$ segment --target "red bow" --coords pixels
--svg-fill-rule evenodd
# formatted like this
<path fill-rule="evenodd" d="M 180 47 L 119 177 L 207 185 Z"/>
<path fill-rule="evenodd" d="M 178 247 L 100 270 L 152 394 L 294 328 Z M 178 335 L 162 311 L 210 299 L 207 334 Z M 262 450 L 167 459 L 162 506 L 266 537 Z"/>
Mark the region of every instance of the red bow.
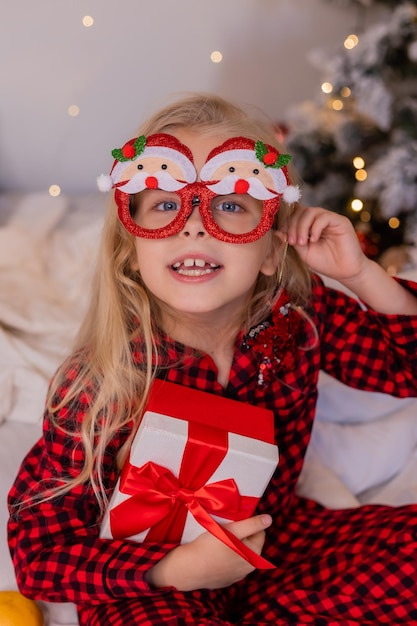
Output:
<path fill-rule="evenodd" d="M 209 484 L 194 490 L 181 484 L 170 470 L 152 462 L 148 462 L 139 468 L 130 464 L 125 465 L 119 490 L 132 496 L 110 510 L 110 523 L 113 537 L 120 539 L 140 533 L 149 528 L 146 541 L 180 541 L 188 510 L 200 525 L 257 568 L 273 568 L 274 566 L 261 556 L 255 553 L 227 529 L 216 522 L 210 515 L 214 514 L 233 520 L 240 520 L 250 517 L 258 501 L 257 497 L 241 496 L 234 480 L 228 479 Z"/>

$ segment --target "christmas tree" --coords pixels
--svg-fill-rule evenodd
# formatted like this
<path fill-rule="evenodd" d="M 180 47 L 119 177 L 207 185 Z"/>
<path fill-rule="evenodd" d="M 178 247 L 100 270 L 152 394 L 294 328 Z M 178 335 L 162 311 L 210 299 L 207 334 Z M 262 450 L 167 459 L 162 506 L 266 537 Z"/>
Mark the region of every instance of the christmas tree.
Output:
<path fill-rule="evenodd" d="M 362 24 L 368 22 L 377 10 L 379 16 L 360 32 L 348 36 L 338 51 L 320 50 L 312 53 L 312 60 L 323 75 L 323 81 L 316 99 L 302 103 L 289 112 L 287 120 L 288 128 L 287 145 L 294 158 L 294 164 L 302 179 L 303 203 L 322 206 L 348 216 L 354 224 L 367 255 L 380 261 L 387 249 L 398 245 L 401 249 L 417 244 L 417 1 L 344 0 L 344 4 L 355 6 L 360 13 Z"/>

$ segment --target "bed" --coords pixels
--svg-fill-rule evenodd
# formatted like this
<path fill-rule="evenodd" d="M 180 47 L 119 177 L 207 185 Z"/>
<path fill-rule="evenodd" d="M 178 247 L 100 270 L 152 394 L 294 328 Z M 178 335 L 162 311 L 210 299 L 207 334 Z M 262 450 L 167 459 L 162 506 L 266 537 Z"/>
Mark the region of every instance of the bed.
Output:
<path fill-rule="evenodd" d="M 86 307 L 90 279 L 105 208 L 105 197 L 99 194 L 52 197 L 43 193 L 2 193 L 0 199 L 0 523 L 0 590 L 16 589 L 16 582 L 6 542 L 7 494 L 24 454 L 40 435 L 43 405 L 49 379 L 67 352 Z M 350 389 L 322 372 L 316 423 L 298 487 L 299 493 L 332 508 L 357 507 L 364 503 L 378 503 L 400 505 L 417 501 L 417 399 L 400 399 Z M 78 624 L 74 605 L 41 603 L 47 626 Z M 403 276 L 417 280 L 417 269 L 411 268 Z"/>

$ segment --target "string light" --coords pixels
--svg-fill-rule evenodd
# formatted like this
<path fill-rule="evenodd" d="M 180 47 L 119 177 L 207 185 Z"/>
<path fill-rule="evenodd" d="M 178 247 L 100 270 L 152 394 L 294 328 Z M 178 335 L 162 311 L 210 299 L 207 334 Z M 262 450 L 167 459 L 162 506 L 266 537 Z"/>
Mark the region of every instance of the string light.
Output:
<path fill-rule="evenodd" d="M 87 15 L 83 17 L 82 22 L 85 27 L 90 27 L 94 24 L 94 20 L 92 16 Z"/>
<path fill-rule="evenodd" d="M 361 221 L 366 223 L 371 221 L 371 214 L 369 211 L 363 210 L 360 214 L 360 219 Z"/>
<path fill-rule="evenodd" d="M 350 50 L 357 46 L 359 42 L 359 38 L 355 34 L 351 34 L 346 38 L 344 42 L 344 46 L 345 48 Z"/>
<path fill-rule="evenodd" d="M 353 199 L 351 203 L 351 208 L 354 212 L 358 212 L 362 211 L 363 207 L 363 203 L 360 199 L 356 198 L 357 199 Z"/>
<path fill-rule="evenodd" d="M 332 93 L 333 89 L 333 85 L 329 82 L 323 82 L 321 86 L 321 90 L 324 91 L 322 92 L 328 94 Z"/>
<path fill-rule="evenodd" d="M 357 181 L 362 182 L 366 179 L 368 175 L 365 169 L 358 169 L 355 174 L 355 177 Z"/>
<path fill-rule="evenodd" d="M 392 217 L 388 220 L 388 224 L 391 229 L 395 229 L 399 228 L 400 224 L 400 220 L 396 217 Z"/>
<path fill-rule="evenodd" d="M 61 191 L 61 189 L 59 186 L 59 185 L 54 184 L 49 187 L 49 193 L 52 197 L 56 197 L 60 195 Z"/>
<path fill-rule="evenodd" d="M 219 63 L 222 61 L 223 57 L 222 53 L 221 52 L 216 50 L 211 53 L 210 58 L 213 63 Z"/>
<path fill-rule="evenodd" d="M 356 169 L 363 169 L 365 166 L 365 162 L 363 158 L 359 156 L 358 156 L 353 159 L 353 164 Z"/>
<path fill-rule="evenodd" d="M 330 105 L 335 111 L 339 111 L 343 109 L 344 107 L 344 103 L 339 99 L 333 99 Z"/>
<path fill-rule="evenodd" d="M 75 105 L 70 105 L 68 108 L 68 113 L 71 117 L 75 117 L 79 115 L 80 110 L 78 106 L 78 105 L 73 104 Z"/>
<path fill-rule="evenodd" d="M 351 89 L 348 87 L 343 87 L 340 92 L 341 96 L 345 98 L 346 98 L 350 97 L 351 93 Z"/>

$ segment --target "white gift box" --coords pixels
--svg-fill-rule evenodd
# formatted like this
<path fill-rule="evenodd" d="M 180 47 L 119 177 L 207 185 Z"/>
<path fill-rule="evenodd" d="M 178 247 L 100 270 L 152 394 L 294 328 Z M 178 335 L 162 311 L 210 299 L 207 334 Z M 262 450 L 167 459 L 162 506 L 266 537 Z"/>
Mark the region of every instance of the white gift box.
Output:
<path fill-rule="evenodd" d="M 233 501 L 244 502 L 243 510 L 235 516 L 236 504 L 229 505 L 232 511 L 228 511 L 229 494 L 226 498 L 225 511 L 218 515 L 209 511 L 210 518 L 222 524 L 251 516 L 278 465 L 278 449 L 274 442 L 274 417 L 271 411 L 168 382 L 155 380 L 144 415 L 131 447 L 130 455 L 114 492 L 102 524 L 101 538 L 126 538 L 138 541 L 180 542 L 184 543 L 192 540 L 207 528 L 198 522 L 180 497 L 179 501 L 172 495 L 177 487 L 185 493 L 185 499 L 200 500 L 193 508 L 205 508 L 206 491 L 227 485 Z M 164 506 L 171 505 L 176 499 L 177 514 L 184 519 L 174 523 L 177 527 L 173 537 L 171 531 L 174 512 L 170 512 L 171 522 L 166 518 L 152 527 L 144 526 L 146 520 L 153 519 L 153 500 L 156 496 L 157 503 L 164 499 Z M 149 475 L 148 469 L 153 476 L 157 469 L 158 476 L 148 490 L 145 486 L 150 483 L 140 481 L 143 474 Z M 167 475 L 170 482 L 168 488 L 164 482 Z"/>

